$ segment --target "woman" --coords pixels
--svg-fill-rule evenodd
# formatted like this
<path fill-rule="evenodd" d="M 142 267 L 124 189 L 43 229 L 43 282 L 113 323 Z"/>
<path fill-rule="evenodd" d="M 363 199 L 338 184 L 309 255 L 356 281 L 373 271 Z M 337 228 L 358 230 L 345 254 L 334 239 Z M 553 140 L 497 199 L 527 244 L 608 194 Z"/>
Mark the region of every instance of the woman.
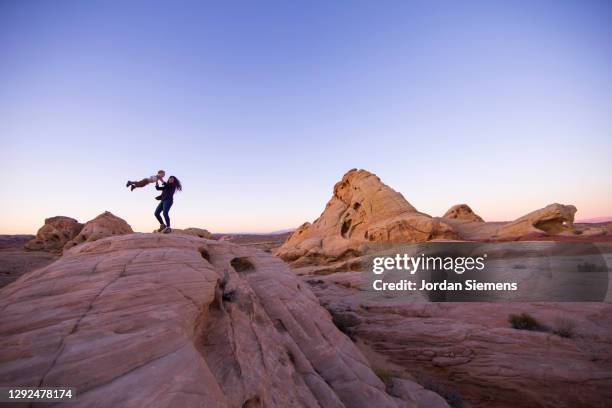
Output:
<path fill-rule="evenodd" d="M 156 182 L 156 190 L 162 191 L 161 195 L 155 198 L 160 201 L 160 202 L 155 211 L 155 216 L 161 225 L 158 231 L 165 233 L 171 233 L 169 211 L 173 203 L 173 196 L 176 190 L 182 191 L 182 186 L 179 180 L 174 176 L 170 176 L 167 182 L 160 187 L 159 182 Z M 160 215 L 162 212 L 165 220 L 165 224 Z"/>

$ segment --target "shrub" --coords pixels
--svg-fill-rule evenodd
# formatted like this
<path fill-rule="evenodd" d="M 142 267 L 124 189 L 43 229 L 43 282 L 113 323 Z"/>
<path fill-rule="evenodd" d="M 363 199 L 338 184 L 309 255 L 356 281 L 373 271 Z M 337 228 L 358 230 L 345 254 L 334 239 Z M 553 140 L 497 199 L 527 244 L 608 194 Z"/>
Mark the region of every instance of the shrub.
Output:
<path fill-rule="evenodd" d="M 585 262 L 577 265 L 577 268 L 578 272 L 607 272 L 607 270 L 606 266 L 602 265 L 600 266 L 596 264 L 588 262 Z"/>
<path fill-rule="evenodd" d="M 530 315 L 526 313 L 522 313 L 517 315 L 512 313 L 509 317 L 509 322 L 513 328 L 521 330 L 535 330 L 539 328 L 539 325 L 535 318 Z"/>
<path fill-rule="evenodd" d="M 558 318 L 555 322 L 555 326 L 552 332 L 558 335 L 558 336 L 566 338 L 570 338 L 574 337 L 575 333 L 575 324 L 572 320 L 565 318 Z"/>
<path fill-rule="evenodd" d="M 375 370 L 375 373 L 385 385 L 389 385 L 390 384 L 393 377 L 393 373 L 391 371 L 383 369 L 377 369 L 379 370 Z"/>

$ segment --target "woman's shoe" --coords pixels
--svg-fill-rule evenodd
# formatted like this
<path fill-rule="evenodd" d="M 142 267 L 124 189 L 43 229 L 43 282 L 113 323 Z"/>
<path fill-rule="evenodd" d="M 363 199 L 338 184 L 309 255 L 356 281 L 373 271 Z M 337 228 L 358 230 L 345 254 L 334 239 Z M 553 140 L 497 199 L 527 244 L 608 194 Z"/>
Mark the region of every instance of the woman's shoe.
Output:
<path fill-rule="evenodd" d="M 126 186 L 127 187 L 128 187 L 133 183 L 131 181 L 127 181 Z"/>
<path fill-rule="evenodd" d="M 157 231 L 158 232 L 162 232 L 167 228 L 165 224 L 160 224 L 160 226 Z"/>
<path fill-rule="evenodd" d="M 171 233 L 171 231 L 172 231 L 170 227 L 166 227 L 162 232 L 163 233 Z"/>

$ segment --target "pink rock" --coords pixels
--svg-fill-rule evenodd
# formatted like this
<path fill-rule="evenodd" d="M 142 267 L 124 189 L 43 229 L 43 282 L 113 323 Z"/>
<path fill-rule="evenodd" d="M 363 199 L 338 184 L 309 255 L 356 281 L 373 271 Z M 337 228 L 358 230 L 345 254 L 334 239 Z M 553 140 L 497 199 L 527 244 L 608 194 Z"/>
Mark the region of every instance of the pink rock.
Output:
<path fill-rule="evenodd" d="M 321 302 L 344 327 L 373 364 L 393 369 L 397 376 L 416 378 L 420 383 L 451 400 L 456 399 L 475 406 L 551 407 L 608 407 L 612 397 L 612 305 L 607 303 L 434 303 L 406 300 L 369 299 L 359 288 L 360 273 L 345 272 L 323 276 L 303 278 L 311 287 Z M 508 322 L 509 314 L 528 313 L 543 325 L 549 327 L 549 331 L 532 331 L 512 329 Z M 569 338 L 564 338 L 555 333 L 561 326 L 570 327 Z"/>
<path fill-rule="evenodd" d="M 128 234 L 132 233 L 133 231 L 129 224 L 124 220 L 107 211 L 104 212 L 85 224 L 79 234 L 70 241 L 65 244 L 63 249 L 67 250 L 84 242 L 95 241 L 110 236 Z"/>
<path fill-rule="evenodd" d="M 225 242 L 207 240 L 184 234 L 129 234 L 104 238 L 76 246 L 51 265 L 26 274 L 0 291 L 0 384 L 8 386 L 69 386 L 77 388 L 78 399 L 70 406 L 91 407 L 145 406 L 150 407 L 314 407 L 405 407 L 408 401 L 388 394 L 383 383 L 372 371 L 368 362 L 352 341 L 335 327 L 330 316 L 310 290 L 282 261 L 261 251 Z"/>
<path fill-rule="evenodd" d="M 377 176 L 365 170 L 352 169 L 334 186 L 333 195 L 320 217 L 311 224 L 306 222 L 296 230 L 281 247 L 275 250 L 274 254 L 297 266 L 316 264 L 325 264 L 361 255 L 363 243 L 372 242 L 420 242 L 436 239 L 454 239 L 459 237 L 454 230 L 444 222 L 417 211 L 402 195 L 383 183 Z"/>
<path fill-rule="evenodd" d="M 57 216 L 45 219 L 45 223 L 38 231 L 35 238 L 26 243 L 25 248 L 31 250 L 41 250 L 51 252 L 61 252 L 64 245 L 78 235 L 84 226 L 73 218 L 62 216 Z"/>

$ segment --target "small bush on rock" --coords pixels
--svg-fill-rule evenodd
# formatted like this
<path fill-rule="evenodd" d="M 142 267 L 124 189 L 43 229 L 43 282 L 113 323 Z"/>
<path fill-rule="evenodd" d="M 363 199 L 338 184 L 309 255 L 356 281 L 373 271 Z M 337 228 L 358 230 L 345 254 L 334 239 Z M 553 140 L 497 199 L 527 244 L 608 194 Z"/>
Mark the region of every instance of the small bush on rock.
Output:
<path fill-rule="evenodd" d="M 393 377 L 393 373 L 390 371 L 383 369 L 377 369 L 379 370 L 375 370 L 375 373 L 379 378 L 385 385 L 389 385 L 390 384 Z"/>
<path fill-rule="evenodd" d="M 558 336 L 566 338 L 570 338 L 574 337 L 575 333 L 575 324 L 572 320 L 565 318 L 558 318 L 555 322 L 555 326 L 552 332 L 558 335 Z"/>
<path fill-rule="evenodd" d="M 598 265 L 594 263 L 586 262 L 577 265 L 577 268 L 578 272 L 607 272 L 607 269 L 605 265 Z"/>
<path fill-rule="evenodd" d="M 523 330 L 537 330 L 539 327 L 539 325 L 535 318 L 530 315 L 526 313 L 519 314 L 511 314 L 508 320 L 512 327 L 516 329 Z"/>

